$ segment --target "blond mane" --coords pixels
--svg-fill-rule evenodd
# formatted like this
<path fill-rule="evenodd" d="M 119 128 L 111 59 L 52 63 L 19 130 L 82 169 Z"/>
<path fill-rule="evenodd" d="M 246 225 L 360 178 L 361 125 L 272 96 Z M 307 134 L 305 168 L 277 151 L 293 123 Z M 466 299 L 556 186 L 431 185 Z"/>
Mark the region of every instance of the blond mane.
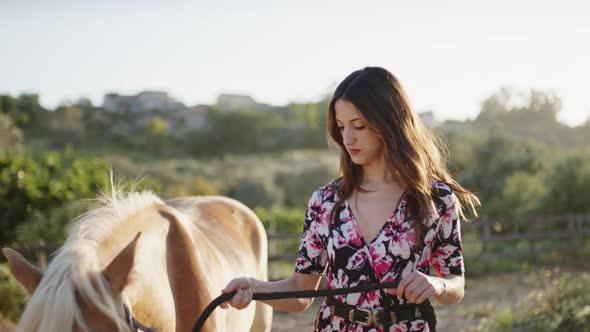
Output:
<path fill-rule="evenodd" d="M 90 306 L 94 307 L 117 324 L 118 330 L 124 331 L 128 330 L 127 324 L 121 314 L 121 305 L 112 297 L 108 285 L 100 272 L 105 268 L 100 261 L 98 250 L 100 245 L 121 225 L 132 220 L 131 215 L 146 209 L 156 209 L 157 204 L 163 204 L 162 200 L 150 192 L 126 192 L 113 186 L 110 194 L 103 194 L 96 200 L 99 206 L 77 218 L 63 247 L 58 251 L 29 302 L 17 328 L 18 332 L 43 331 L 71 331 L 75 324 L 83 330 L 87 330 L 77 298 L 83 298 Z"/>

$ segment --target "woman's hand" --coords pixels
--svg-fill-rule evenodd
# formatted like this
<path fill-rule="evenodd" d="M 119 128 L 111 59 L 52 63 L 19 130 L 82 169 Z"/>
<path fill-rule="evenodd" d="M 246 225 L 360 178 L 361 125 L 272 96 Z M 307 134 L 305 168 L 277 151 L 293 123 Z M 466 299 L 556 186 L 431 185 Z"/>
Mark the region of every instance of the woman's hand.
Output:
<path fill-rule="evenodd" d="M 427 299 L 433 296 L 441 296 L 445 290 L 446 286 L 443 279 L 429 276 L 418 271 L 415 271 L 402 279 L 396 289 L 388 289 L 388 294 L 395 295 L 399 298 L 405 297 L 409 303 L 421 304 Z"/>
<path fill-rule="evenodd" d="M 237 289 L 237 292 L 231 300 L 223 302 L 220 306 L 221 308 L 226 309 L 231 306 L 237 309 L 244 309 L 249 305 L 252 300 L 253 292 L 251 286 L 251 279 L 243 277 L 231 280 L 228 284 L 222 291 L 223 294 L 229 293 Z"/>

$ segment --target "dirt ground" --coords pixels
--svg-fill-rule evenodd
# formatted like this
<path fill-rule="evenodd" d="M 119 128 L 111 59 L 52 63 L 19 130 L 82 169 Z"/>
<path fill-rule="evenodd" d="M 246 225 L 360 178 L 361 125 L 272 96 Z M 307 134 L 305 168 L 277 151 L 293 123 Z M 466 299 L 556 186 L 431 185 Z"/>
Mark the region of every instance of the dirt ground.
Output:
<path fill-rule="evenodd" d="M 0 332 L 11 332 L 15 330 L 15 327 L 13 323 L 0 317 Z"/>
<path fill-rule="evenodd" d="M 457 305 L 444 306 L 434 303 L 438 319 L 438 332 L 469 332 L 476 331 L 494 311 L 503 308 L 512 308 L 518 300 L 532 292 L 538 284 L 532 281 L 539 276 L 535 274 L 523 273 L 511 273 L 467 281 L 464 299 Z M 302 331 L 311 331 L 316 314 L 323 299 L 317 298 L 311 308 L 303 313 L 286 313 L 275 311 L 274 315 L 272 332 Z"/>

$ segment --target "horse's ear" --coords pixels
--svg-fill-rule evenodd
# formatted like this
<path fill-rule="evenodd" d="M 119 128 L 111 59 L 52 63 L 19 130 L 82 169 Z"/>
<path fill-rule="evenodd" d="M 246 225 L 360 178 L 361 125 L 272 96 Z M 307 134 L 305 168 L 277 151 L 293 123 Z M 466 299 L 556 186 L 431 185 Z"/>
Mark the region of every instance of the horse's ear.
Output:
<path fill-rule="evenodd" d="M 23 285 L 32 296 L 39 283 L 43 275 L 41 271 L 26 260 L 21 254 L 14 250 L 9 248 L 3 248 L 2 251 L 8 262 L 9 268 L 11 272 L 17 281 Z"/>
<path fill-rule="evenodd" d="M 134 238 L 109 264 L 103 271 L 102 273 L 109 285 L 113 294 L 119 294 L 127 283 L 130 272 L 134 265 L 135 253 L 136 245 L 141 233 L 138 233 Z"/>

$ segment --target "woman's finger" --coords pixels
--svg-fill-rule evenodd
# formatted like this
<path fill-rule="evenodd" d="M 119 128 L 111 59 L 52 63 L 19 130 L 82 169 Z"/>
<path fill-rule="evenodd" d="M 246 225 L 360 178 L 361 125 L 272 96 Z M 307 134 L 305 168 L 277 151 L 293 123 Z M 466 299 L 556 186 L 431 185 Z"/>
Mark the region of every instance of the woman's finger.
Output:
<path fill-rule="evenodd" d="M 404 295 L 406 292 L 406 287 L 412 282 L 414 277 L 414 273 L 412 273 L 407 276 L 403 278 L 402 279 L 398 285 L 396 292 L 397 297 L 401 300 L 401 299 Z"/>
<path fill-rule="evenodd" d="M 418 287 L 417 287 L 414 293 L 414 303 L 419 304 L 420 304 L 426 300 L 434 291 L 433 287 L 430 283 L 426 282 L 422 284 Z"/>
<path fill-rule="evenodd" d="M 419 279 L 414 278 L 407 286 L 405 290 L 404 296 L 410 303 L 414 303 L 417 297 L 416 291 L 420 286 L 421 288 L 421 283 Z"/>

